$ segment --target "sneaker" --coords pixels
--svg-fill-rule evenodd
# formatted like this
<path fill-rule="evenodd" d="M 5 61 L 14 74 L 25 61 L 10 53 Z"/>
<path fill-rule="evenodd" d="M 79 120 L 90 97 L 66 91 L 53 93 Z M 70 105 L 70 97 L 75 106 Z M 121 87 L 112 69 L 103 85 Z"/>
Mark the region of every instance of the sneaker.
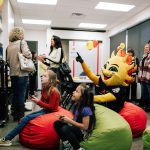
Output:
<path fill-rule="evenodd" d="M 63 150 L 73 150 L 73 148 L 71 144 L 70 145 L 69 141 L 65 141 L 61 144 L 63 144 Z"/>
<path fill-rule="evenodd" d="M 72 146 L 71 147 L 63 148 L 63 150 L 74 150 Z"/>
<path fill-rule="evenodd" d="M 31 111 L 33 110 L 27 107 L 25 107 L 25 111 Z"/>
<path fill-rule="evenodd" d="M 6 120 L 2 120 L 1 122 L 0 120 L 0 128 L 3 128 L 6 124 Z"/>
<path fill-rule="evenodd" d="M 4 138 L 1 138 L 0 141 L 0 146 L 11 146 L 12 144 L 13 143 L 9 140 L 5 140 Z"/>
<path fill-rule="evenodd" d="M 81 147 L 77 150 L 85 150 L 85 149 Z"/>

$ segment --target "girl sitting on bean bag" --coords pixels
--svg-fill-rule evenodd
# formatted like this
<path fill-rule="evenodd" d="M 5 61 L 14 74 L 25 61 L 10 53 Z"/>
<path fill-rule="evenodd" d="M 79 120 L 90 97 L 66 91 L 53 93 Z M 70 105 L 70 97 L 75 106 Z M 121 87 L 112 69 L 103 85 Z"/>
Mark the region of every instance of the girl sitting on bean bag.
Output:
<path fill-rule="evenodd" d="M 56 87 L 57 78 L 56 74 L 52 71 L 51 70 L 47 70 L 41 77 L 42 89 L 42 95 L 40 100 L 34 96 L 30 97 L 32 98 L 30 99 L 38 105 L 42 107 L 43 109 L 40 110 L 32 113 L 28 115 L 27 115 L 23 118 L 21 120 L 14 129 L 11 130 L 7 135 L 0 139 L 0 146 L 11 146 L 12 144 L 11 140 L 18 134 L 22 131 L 23 128 L 27 125 L 29 121 L 39 116 L 53 112 L 59 111 L 58 110 L 58 109 L 60 98 L 60 94 L 57 88 Z"/>
<path fill-rule="evenodd" d="M 63 147 L 67 149 L 68 147 L 69 149 L 72 147 L 77 150 L 84 150 L 84 148 L 81 148 L 79 142 L 83 141 L 83 140 L 92 130 L 95 124 L 95 108 L 93 104 L 93 93 L 89 91 L 85 84 L 80 84 L 73 93 L 72 99 L 75 103 L 75 105 L 73 111 L 74 116 L 73 120 L 66 116 L 60 116 L 60 118 L 59 120 L 54 122 L 54 127 L 57 133 L 61 139 L 63 144 Z"/>

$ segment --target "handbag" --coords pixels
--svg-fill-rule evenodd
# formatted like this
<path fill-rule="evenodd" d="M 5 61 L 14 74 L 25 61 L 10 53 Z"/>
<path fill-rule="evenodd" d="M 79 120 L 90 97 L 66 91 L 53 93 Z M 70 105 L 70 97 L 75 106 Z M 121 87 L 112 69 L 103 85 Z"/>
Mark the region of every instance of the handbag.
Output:
<path fill-rule="evenodd" d="M 64 62 L 60 64 L 59 69 L 61 73 L 61 74 L 66 75 L 70 74 L 71 72 L 71 70 L 67 62 L 65 60 Z"/>
<path fill-rule="evenodd" d="M 34 63 L 33 63 L 32 59 L 29 59 L 25 57 L 22 53 L 21 42 L 20 43 L 20 52 L 18 52 L 18 57 L 20 62 L 21 70 L 28 71 L 28 72 L 32 72 L 36 70 L 35 67 Z"/>

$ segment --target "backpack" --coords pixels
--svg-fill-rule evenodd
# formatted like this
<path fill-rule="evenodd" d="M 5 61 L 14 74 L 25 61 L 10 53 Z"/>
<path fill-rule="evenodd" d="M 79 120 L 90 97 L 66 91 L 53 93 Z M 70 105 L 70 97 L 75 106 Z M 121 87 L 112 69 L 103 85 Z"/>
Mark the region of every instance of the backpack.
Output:
<path fill-rule="evenodd" d="M 62 63 L 61 63 L 59 67 L 60 73 L 63 75 L 67 75 L 71 73 L 71 70 L 67 62 L 66 61 Z"/>

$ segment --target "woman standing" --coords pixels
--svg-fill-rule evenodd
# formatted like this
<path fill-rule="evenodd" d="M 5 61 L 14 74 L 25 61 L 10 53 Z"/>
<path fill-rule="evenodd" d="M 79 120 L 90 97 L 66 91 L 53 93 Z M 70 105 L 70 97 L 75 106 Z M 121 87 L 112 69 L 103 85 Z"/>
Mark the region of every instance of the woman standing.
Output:
<path fill-rule="evenodd" d="M 54 71 L 57 75 L 58 79 L 60 79 L 59 70 L 60 69 L 58 69 L 63 60 L 64 55 L 62 46 L 61 41 L 61 39 L 57 36 L 53 35 L 51 39 L 51 41 L 50 52 L 48 56 L 47 56 L 44 54 L 38 56 L 38 60 L 40 60 L 40 61 L 48 66 L 48 69 L 50 69 Z"/>
<path fill-rule="evenodd" d="M 43 63 L 48 66 L 48 69 L 53 70 L 57 75 L 58 80 L 62 81 L 61 80 L 61 78 L 59 68 L 60 64 L 63 62 L 64 54 L 62 46 L 60 37 L 53 35 L 51 39 L 51 41 L 50 52 L 48 56 L 44 54 L 38 56 L 38 60 L 42 62 Z M 59 89 L 60 91 L 60 87 L 58 87 Z"/>
<path fill-rule="evenodd" d="M 32 55 L 25 40 L 24 39 L 24 32 L 23 28 L 17 27 L 16 27 L 10 32 L 9 37 L 9 39 L 10 43 L 7 48 L 6 53 L 6 57 L 8 65 L 9 63 L 10 71 L 11 83 L 13 94 L 12 104 L 13 112 L 13 117 L 14 121 L 19 121 L 24 115 L 24 103 L 27 86 L 29 72 L 22 70 L 21 69 L 21 68 L 18 56 L 18 52 L 19 52 L 22 50 L 23 55 L 27 58 L 31 59 L 32 57 Z"/>
<path fill-rule="evenodd" d="M 140 105 L 142 105 L 141 103 L 143 102 L 144 107 L 145 111 L 150 111 L 150 42 L 146 43 L 148 44 L 145 44 L 144 48 L 144 52 L 141 62 L 140 60 L 139 72 L 138 77 L 141 84 L 141 97 Z"/>

